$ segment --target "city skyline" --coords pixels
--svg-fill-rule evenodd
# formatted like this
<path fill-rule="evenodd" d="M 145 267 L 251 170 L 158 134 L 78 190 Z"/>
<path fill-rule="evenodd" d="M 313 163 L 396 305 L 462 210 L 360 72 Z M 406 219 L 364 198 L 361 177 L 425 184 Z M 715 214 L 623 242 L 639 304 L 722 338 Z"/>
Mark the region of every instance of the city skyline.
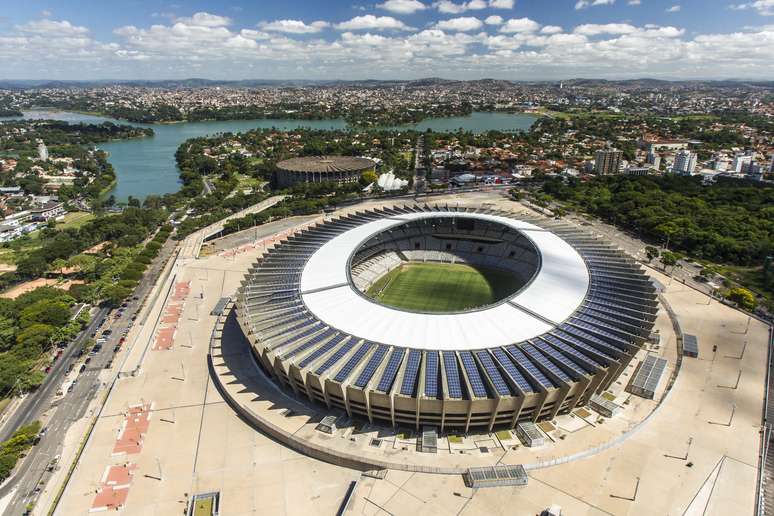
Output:
<path fill-rule="evenodd" d="M 140 1 L 107 10 L 95 3 L 32 2 L 10 6 L 0 19 L 0 55 L 5 79 L 107 80 L 208 78 L 213 79 L 413 79 L 434 76 L 455 79 L 561 80 L 578 77 L 617 79 L 649 77 L 663 79 L 772 79 L 774 68 L 769 49 L 774 46 L 774 0 L 701 2 L 692 0 L 568 0 L 547 5 L 528 0 L 482 0 L 458 1 L 380 0 L 367 4 L 344 2 L 271 2 L 258 6 L 240 1 L 224 4 L 197 0 L 183 5 L 152 1 Z"/>

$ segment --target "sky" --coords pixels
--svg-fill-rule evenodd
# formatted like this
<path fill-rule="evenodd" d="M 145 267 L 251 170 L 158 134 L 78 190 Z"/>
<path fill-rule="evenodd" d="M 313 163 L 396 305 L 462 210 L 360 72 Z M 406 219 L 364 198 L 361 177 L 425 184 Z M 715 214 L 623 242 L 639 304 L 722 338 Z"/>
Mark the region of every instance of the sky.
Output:
<path fill-rule="evenodd" d="M 427 77 L 462 79 L 558 80 L 571 78 L 752 79 L 774 80 L 774 0 L 377 0 L 372 3 L 359 0 L 178 0 L 174 2 L 152 0 L 0 0 L 0 79 L 55 79 L 59 80 L 208 78 L 217 79 L 412 79 Z"/>

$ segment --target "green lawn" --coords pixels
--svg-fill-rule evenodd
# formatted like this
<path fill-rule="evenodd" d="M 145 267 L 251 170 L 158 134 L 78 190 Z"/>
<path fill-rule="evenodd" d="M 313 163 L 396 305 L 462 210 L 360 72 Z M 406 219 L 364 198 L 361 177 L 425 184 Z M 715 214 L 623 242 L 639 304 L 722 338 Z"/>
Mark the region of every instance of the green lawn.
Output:
<path fill-rule="evenodd" d="M 212 516 L 213 506 L 213 497 L 207 497 L 209 498 L 200 499 L 195 502 L 194 510 L 193 512 L 194 516 Z"/>
<path fill-rule="evenodd" d="M 511 275 L 502 271 L 459 264 L 410 263 L 390 272 L 374 284 L 367 294 L 381 303 L 401 309 L 424 312 L 454 312 L 487 305 L 505 297 L 513 292 L 516 286 Z"/>
<path fill-rule="evenodd" d="M 64 215 L 64 221 L 57 223 L 56 229 L 79 228 L 95 218 L 94 214 L 87 212 L 70 212 Z"/>

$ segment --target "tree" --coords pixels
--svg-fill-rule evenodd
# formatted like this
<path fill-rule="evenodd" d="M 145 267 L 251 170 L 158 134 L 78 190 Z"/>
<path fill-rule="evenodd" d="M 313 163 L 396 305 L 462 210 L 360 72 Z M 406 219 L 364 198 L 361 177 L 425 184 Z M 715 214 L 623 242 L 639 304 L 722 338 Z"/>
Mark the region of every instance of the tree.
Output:
<path fill-rule="evenodd" d="M 661 255 L 661 261 L 665 268 L 668 266 L 672 267 L 673 271 L 676 266 L 680 256 L 675 253 L 668 251 L 664 251 Z"/>
<path fill-rule="evenodd" d="M 728 299 L 736 303 L 740 307 L 749 311 L 753 310 L 757 305 L 757 301 L 753 293 L 747 289 L 741 287 L 737 287 L 729 290 L 726 296 Z"/>
<path fill-rule="evenodd" d="M 679 230 L 678 226 L 672 222 L 668 222 L 661 224 L 655 228 L 655 232 L 660 235 L 666 238 L 665 249 L 669 249 L 669 242 L 671 237 L 676 234 Z"/>
<path fill-rule="evenodd" d="M 37 302 L 27 307 L 21 311 L 19 321 L 21 329 L 37 323 L 46 324 L 57 327 L 64 326 L 70 319 L 70 312 L 68 304 L 61 301 L 45 299 Z"/>
<path fill-rule="evenodd" d="M 654 259 L 659 257 L 660 255 L 659 249 L 653 246 L 646 246 L 645 248 L 645 252 L 649 263 Z"/>
<path fill-rule="evenodd" d="M 359 181 L 362 186 L 367 186 L 378 181 L 378 177 L 376 173 L 372 171 L 366 171 L 361 174 Z"/>
<path fill-rule="evenodd" d="M 103 293 L 105 296 L 106 302 L 111 306 L 115 307 L 120 306 L 127 297 L 131 294 L 131 290 L 123 286 L 119 285 L 111 285 L 104 290 Z"/>

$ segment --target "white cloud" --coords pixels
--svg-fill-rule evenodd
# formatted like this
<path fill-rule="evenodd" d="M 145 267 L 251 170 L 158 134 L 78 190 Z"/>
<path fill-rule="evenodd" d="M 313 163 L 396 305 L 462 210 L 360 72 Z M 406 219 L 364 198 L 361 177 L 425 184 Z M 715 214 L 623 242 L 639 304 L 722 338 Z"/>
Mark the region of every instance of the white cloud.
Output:
<path fill-rule="evenodd" d="M 559 26 L 553 25 L 547 25 L 543 27 L 542 27 L 540 31 L 541 34 L 552 34 L 559 33 L 563 31 L 563 28 Z"/>
<path fill-rule="evenodd" d="M 510 19 L 500 28 L 500 32 L 507 33 L 525 33 L 537 31 L 540 27 L 538 23 L 528 18 L 524 17 L 525 18 L 514 19 Z"/>
<path fill-rule="evenodd" d="M 497 15 L 492 15 L 487 17 L 484 21 L 487 25 L 501 25 L 504 21 L 504 20 L 501 16 Z"/>
<path fill-rule="evenodd" d="M 495 9 L 513 9 L 515 2 L 515 0 L 489 0 L 489 7 Z"/>
<path fill-rule="evenodd" d="M 347 21 L 333 25 L 335 29 L 346 31 L 372 29 L 379 30 L 397 30 L 410 31 L 415 29 L 407 25 L 401 21 L 389 16 L 376 16 L 370 15 L 357 16 Z"/>
<path fill-rule="evenodd" d="M 751 9 L 757 11 L 759 15 L 768 16 L 774 16 L 774 0 L 759 0 L 751 2 L 738 4 L 731 4 L 729 7 L 734 10 L 744 10 Z"/>
<path fill-rule="evenodd" d="M 421 10 L 427 9 L 427 6 L 423 3 L 417 0 L 387 0 L 383 3 L 377 4 L 376 7 L 398 14 L 412 14 Z"/>
<path fill-rule="evenodd" d="M 485 0 L 472 0 L 458 4 L 455 3 L 449 0 L 439 0 L 432 5 L 437 8 L 439 12 L 447 14 L 458 14 L 470 10 L 479 10 L 484 9 L 488 6 Z"/>
<path fill-rule="evenodd" d="M 585 24 L 577 26 L 573 31 L 574 33 L 589 36 L 595 36 L 605 34 L 627 34 L 637 31 L 636 27 L 628 24 L 618 23 L 611 23 L 609 24 Z"/>
<path fill-rule="evenodd" d="M 285 19 L 271 22 L 261 22 L 258 26 L 265 31 L 272 32 L 277 32 L 293 34 L 304 34 L 317 33 L 330 25 L 328 22 L 322 21 L 317 21 L 307 24 L 300 20 Z"/>
<path fill-rule="evenodd" d="M 48 17 L 52 16 L 52 11 L 48 10 L 42 10 L 39 14 L 43 17 Z"/>
<path fill-rule="evenodd" d="M 65 20 L 61 21 L 57 21 L 48 19 L 43 19 L 32 21 L 16 27 L 19 31 L 32 34 L 36 34 L 56 36 L 74 36 L 87 34 L 89 31 L 86 27 L 76 26 Z"/>
<path fill-rule="evenodd" d="M 439 21 L 434 27 L 438 29 L 459 32 L 466 32 L 479 29 L 483 26 L 483 23 L 478 19 L 474 17 L 460 17 Z"/>
<path fill-rule="evenodd" d="M 676 4 L 666 9 L 665 8 L 665 12 L 670 13 L 678 12 L 681 10 L 681 6 Z"/>
<path fill-rule="evenodd" d="M 633 6 L 637 6 L 641 5 L 641 0 L 629 0 L 627 3 L 628 5 Z"/>
<path fill-rule="evenodd" d="M 575 9 L 578 10 L 583 9 L 589 7 L 598 6 L 611 5 L 615 3 L 615 0 L 578 0 L 575 5 Z"/>
<path fill-rule="evenodd" d="M 230 18 L 212 14 L 205 12 L 198 12 L 190 17 L 176 18 L 174 21 L 191 25 L 206 27 L 219 27 L 231 25 L 232 21 Z"/>
<path fill-rule="evenodd" d="M 381 31 L 376 27 L 321 33 L 300 32 L 301 36 L 258 28 L 240 30 L 212 19 L 192 16 L 150 25 L 117 27 L 114 31 L 114 43 L 96 41 L 89 30 L 66 21 L 36 20 L 13 27 L 0 34 L 0 60 L 5 78 L 90 78 L 187 77 L 203 75 L 214 78 L 249 78 L 257 76 L 275 78 L 399 78 L 443 75 L 458 78 L 496 77 L 501 78 L 551 79 L 582 76 L 607 78 L 650 77 L 673 79 L 735 76 L 746 79 L 764 79 L 774 76 L 774 64 L 770 49 L 774 47 L 774 25 L 740 28 L 737 32 L 696 34 L 677 27 L 627 23 L 578 25 L 571 33 L 527 19 L 509 21 L 496 27 L 508 30 L 491 34 L 475 29 L 469 31 L 431 28 L 409 33 Z"/>

